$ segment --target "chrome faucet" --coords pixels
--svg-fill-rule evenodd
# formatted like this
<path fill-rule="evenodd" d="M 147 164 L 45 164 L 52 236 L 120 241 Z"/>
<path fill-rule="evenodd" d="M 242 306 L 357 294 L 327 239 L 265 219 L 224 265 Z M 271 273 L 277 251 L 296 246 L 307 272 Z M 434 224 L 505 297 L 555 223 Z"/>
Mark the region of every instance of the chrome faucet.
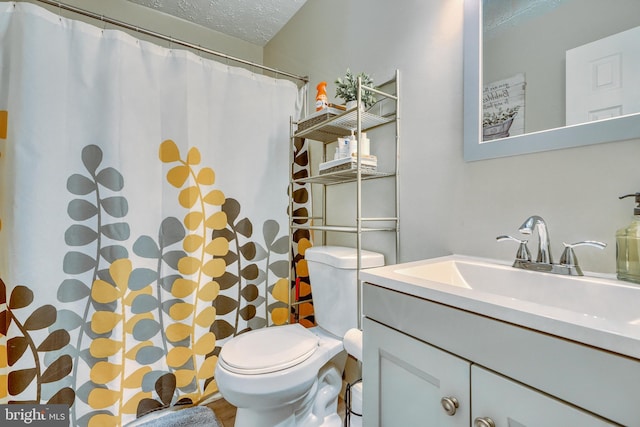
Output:
<path fill-rule="evenodd" d="M 526 219 L 524 223 L 520 226 L 519 230 L 522 234 L 529 235 L 535 230 L 537 230 L 538 240 L 538 251 L 536 261 L 537 263 L 548 264 L 553 264 L 550 248 L 550 241 L 546 223 L 543 218 L 537 215 L 533 215 Z"/>
<path fill-rule="evenodd" d="M 564 251 L 560 260 L 559 264 L 554 264 L 551 256 L 549 235 L 546 223 L 543 218 L 537 215 L 533 215 L 526 219 L 519 229 L 521 233 L 529 235 L 536 229 L 538 237 L 538 251 L 537 258 L 535 262 L 531 260 L 531 256 L 527 247 L 527 240 L 522 240 L 506 235 L 497 236 L 497 241 L 513 240 L 520 244 L 513 267 L 522 269 L 568 275 L 575 275 L 582 276 L 583 274 L 573 250 L 574 247 L 583 246 L 592 246 L 601 249 L 606 247 L 605 243 L 594 241 L 584 241 L 570 244 L 564 243 Z"/>

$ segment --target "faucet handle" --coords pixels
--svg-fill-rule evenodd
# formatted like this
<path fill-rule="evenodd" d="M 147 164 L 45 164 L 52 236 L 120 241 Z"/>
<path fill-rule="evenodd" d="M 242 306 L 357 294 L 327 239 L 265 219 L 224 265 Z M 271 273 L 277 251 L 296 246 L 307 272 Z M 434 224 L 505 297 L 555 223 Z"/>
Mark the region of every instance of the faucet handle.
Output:
<path fill-rule="evenodd" d="M 604 249 L 607 245 L 604 243 L 596 241 L 583 241 L 570 244 L 563 242 L 565 248 L 563 253 L 560 259 L 560 264 L 570 266 L 578 266 L 578 262 L 573 249 L 574 247 L 583 246 L 590 246 L 595 247 L 600 249 Z"/>
<path fill-rule="evenodd" d="M 499 242 L 511 240 L 519 243 L 519 247 L 516 256 L 516 260 L 525 261 L 531 261 L 531 255 L 529 250 L 527 246 L 528 240 L 523 240 L 507 235 L 501 235 L 496 237 L 496 240 Z"/>

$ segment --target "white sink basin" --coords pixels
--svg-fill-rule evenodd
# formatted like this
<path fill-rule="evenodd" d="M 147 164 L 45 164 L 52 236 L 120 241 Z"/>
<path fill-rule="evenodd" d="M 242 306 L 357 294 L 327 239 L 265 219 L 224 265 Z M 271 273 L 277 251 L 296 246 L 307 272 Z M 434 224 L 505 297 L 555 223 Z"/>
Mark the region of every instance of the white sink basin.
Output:
<path fill-rule="evenodd" d="M 640 287 L 610 278 L 583 276 L 567 276 L 517 269 L 508 264 L 477 258 L 453 255 L 445 257 L 366 270 L 361 273 L 362 279 L 368 282 L 438 302 L 581 342 L 640 358 Z"/>

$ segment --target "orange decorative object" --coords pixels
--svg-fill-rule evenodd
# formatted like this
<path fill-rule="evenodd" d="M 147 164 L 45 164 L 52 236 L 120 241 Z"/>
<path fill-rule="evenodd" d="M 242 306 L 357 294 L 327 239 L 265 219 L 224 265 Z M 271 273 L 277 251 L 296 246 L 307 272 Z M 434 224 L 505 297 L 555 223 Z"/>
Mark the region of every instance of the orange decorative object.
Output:
<path fill-rule="evenodd" d="M 316 106 L 316 111 L 320 111 L 328 106 L 328 99 L 326 91 L 327 82 L 323 81 L 317 85 Z"/>

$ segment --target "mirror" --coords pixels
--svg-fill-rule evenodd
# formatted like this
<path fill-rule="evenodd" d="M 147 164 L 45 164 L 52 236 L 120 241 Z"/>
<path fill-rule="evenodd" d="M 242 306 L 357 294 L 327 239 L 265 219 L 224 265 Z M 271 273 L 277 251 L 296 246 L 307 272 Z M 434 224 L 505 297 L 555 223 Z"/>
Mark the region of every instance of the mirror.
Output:
<path fill-rule="evenodd" d="M 589 25 L 602 15 L 590 19 L 587 14 L 591 3 L 607 3 L 596 0 L 505 1 L 513 8 L 515 4 L 540 4 L 547 9 L 534 12 L 541 16 L 553 8 L 575 3 L 581 5 L 580 14 L 566 24 L 564 35 L 546 30 L 551 42 L 572 38 L 578 27 L 585 27 L 590 33 L 586 42 L 572 41 L 573 45 L 546 47 L 537 51 L 556 51 L 553 71 L 550 65 L 538 66 L 546 73 L 544 85 L 540 85 L 533 69 L 525 70 L 521 63 L 514 64 L 507 51 L 496 56 L 496 48 L 489 44 L 502 37 L 513 41 L 513 35 L 507 34 L 514 28 L 497 29 L 496 21 L 505 22 L 504 16 L 498 17 L 493 9 L 501 0 L 491 0 L 487 7 L 487 16 L 492 22 L 487 34 L 487 56 L 483 48 L 483 0 L 464 0 L 464 159 L 469 161 L 631 139 L 640 137 L 640 112 L 640 107 L 633 109 L 634 113 L 618 112 L 578 120 L 568 117 L 574 124 L 567 125 L 567 106 L 577 97 L 570 95 L 568 103 L 566 93 L 576 79 L 569 78 L 569 87 L 565 85 L 567 69 L 572 70 L 564 55 L 565 51 L 605 37 L 610 34 L 597 34 L 604 25 Z M 501 94 L 500 89 L 505 83 L 517 88 L 524 88 L 524 101 L 514 98 L 522 107 L 515 116 L 524 122 L 521 129 L 517 129 L 508 136 L 498 130 L 488 137 L 483 135 L 483 98 L 488 105 Z M 634 12 L 620 11 L 622 4 L 616 3 L 616 7 L 607 7 L 610 11 L 631 16 L 637 23 L 627 20 L 627 27 L 640 25 L 640 3 L 635 0 L 620 0 L 623 4 L 634 8 Z M 529 52 L 542 45 L 541 35 L 533 41 L 530 32 L 527 37 L 515 46 L 516 54 Z M 530 25 L 534 18 L 527 22 L 521 17 L 515 20 L 513 12 L 508 20 L 508 26 Z M 640 100 L 640 87 L 631 96 Z M 494 91 L 483 92 L 486 85 Z M 543 62 L 538 55 L 534 62 Z M 483 81 L 483 74 L 487 74 L 488 81 Z M 601 67 L 607 70 L 611 74 L 611 68 Z M 558 96 L 551 99 L 552 93 Z M 537 22 L 538 27 L 545 26 Z M 637 69 L 633 73 L 640 75 Z M 500 70 L 500 65 L 507 69 Z"/>

